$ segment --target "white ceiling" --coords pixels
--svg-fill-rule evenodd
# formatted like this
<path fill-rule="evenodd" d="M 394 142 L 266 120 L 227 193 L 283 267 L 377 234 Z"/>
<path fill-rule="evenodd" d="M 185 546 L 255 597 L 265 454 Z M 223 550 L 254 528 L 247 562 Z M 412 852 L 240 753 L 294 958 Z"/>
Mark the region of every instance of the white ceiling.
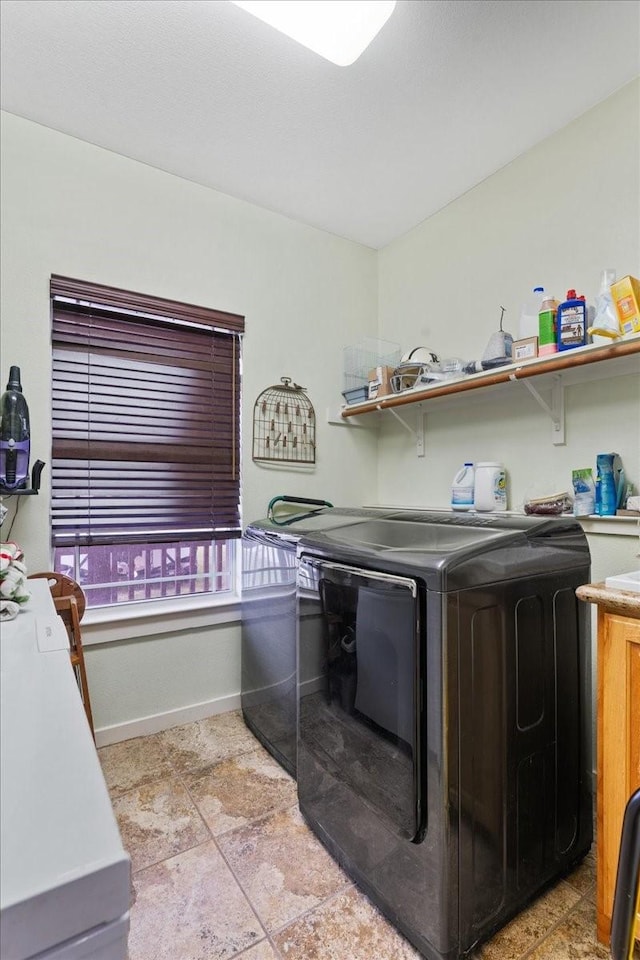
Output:
<path fill-rule="evenodd" d="M 351 67 L 338 67 L 307 50 L 225 0 L 1 0 L 2 109 L 150 165 L 377 249 L 385 245 L 640 74 L 640 2 L 636 0 L 398 0 L 395 12 L 366 52 Z"/>

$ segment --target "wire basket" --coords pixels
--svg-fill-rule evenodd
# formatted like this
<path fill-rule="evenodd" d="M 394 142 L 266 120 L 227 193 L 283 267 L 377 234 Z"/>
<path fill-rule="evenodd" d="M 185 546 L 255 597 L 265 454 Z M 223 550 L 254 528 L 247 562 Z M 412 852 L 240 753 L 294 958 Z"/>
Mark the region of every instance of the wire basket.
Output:
<path fill-rule="evenodd" d="M 379 365 L 397 367 L 400 361 L 401 353 L 400 345 L 396 343 L 372 338 L 364 338 L 358 344 L 344 348 L 344 392 L 367 386 L 370 371 Z"/>
<path fill-rule="evenodd" d="M 253 426 L 253 461 L 273 461 L 307 463 L 315 463 L 315 444 L 316 420 L 313 406 L 305 393 L 305 388 L 293 383 L 290 378 L 282 377 L 280 385 L 274 385 L 264 390 L 258 397 L 254 405 Z"/>

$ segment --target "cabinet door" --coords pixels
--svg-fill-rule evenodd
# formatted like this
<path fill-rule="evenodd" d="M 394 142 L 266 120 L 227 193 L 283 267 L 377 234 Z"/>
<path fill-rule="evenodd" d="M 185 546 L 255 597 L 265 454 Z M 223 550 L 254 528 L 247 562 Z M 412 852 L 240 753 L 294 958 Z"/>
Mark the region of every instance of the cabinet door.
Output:
<path fill-rule="evenodd" d="M 623 817 L 626 804 L 632 793 L 640 787 L 640 621 L 599 609 L 598 619 L 598 771 L 597 882 L 598 936 L 602 943 L 609 943 L 610 928 Z"/>

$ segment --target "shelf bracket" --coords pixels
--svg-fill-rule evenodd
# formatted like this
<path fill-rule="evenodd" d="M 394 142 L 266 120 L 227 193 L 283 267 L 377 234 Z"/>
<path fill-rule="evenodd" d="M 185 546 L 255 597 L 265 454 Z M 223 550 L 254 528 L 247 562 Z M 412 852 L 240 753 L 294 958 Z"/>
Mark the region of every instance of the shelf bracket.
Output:
<path fill-rule="evenodd" d="M 341 407 L 328 407 L 326 411 L 326 420 L 327 424 L 350 427 L 362 427 L 367 425 L 363 417 L 358 423 L 356 419 L 352 417 L 346 418 L 341 417 Z"/>
<path fill-rule="evenodd" d="M 544 400 L 528 378 L 521 381 L 552 421 L 552 445 L 565 445 L 565 418 L 564 395 L 564 386 L 561 376 L 554 377 L 551 393 L 551 406 Z"/>
<path fill-rule="evenodd" d="M 384 408 L 395 417 L 398 422 L 413 436 L 416 441 L 416 453 L 418 457 L 425 457 L 425 436 L 424 413 L 422 404 L 417 404 L 417 413 L 416 428 L 411 427 L 394 409 L 390 407 Z"/>

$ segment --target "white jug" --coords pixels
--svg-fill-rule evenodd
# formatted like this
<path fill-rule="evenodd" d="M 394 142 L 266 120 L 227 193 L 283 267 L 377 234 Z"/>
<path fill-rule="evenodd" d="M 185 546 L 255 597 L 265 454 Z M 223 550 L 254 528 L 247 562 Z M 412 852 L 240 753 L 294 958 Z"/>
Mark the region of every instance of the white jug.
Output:
<path fill-rule="evenodd" d="M 475 472 L 474 505 L 477 512 L 505 511 L 507 508 L 506 472 L 503 464 L 493 461 L 486 461 L 476 463 Z"/>

